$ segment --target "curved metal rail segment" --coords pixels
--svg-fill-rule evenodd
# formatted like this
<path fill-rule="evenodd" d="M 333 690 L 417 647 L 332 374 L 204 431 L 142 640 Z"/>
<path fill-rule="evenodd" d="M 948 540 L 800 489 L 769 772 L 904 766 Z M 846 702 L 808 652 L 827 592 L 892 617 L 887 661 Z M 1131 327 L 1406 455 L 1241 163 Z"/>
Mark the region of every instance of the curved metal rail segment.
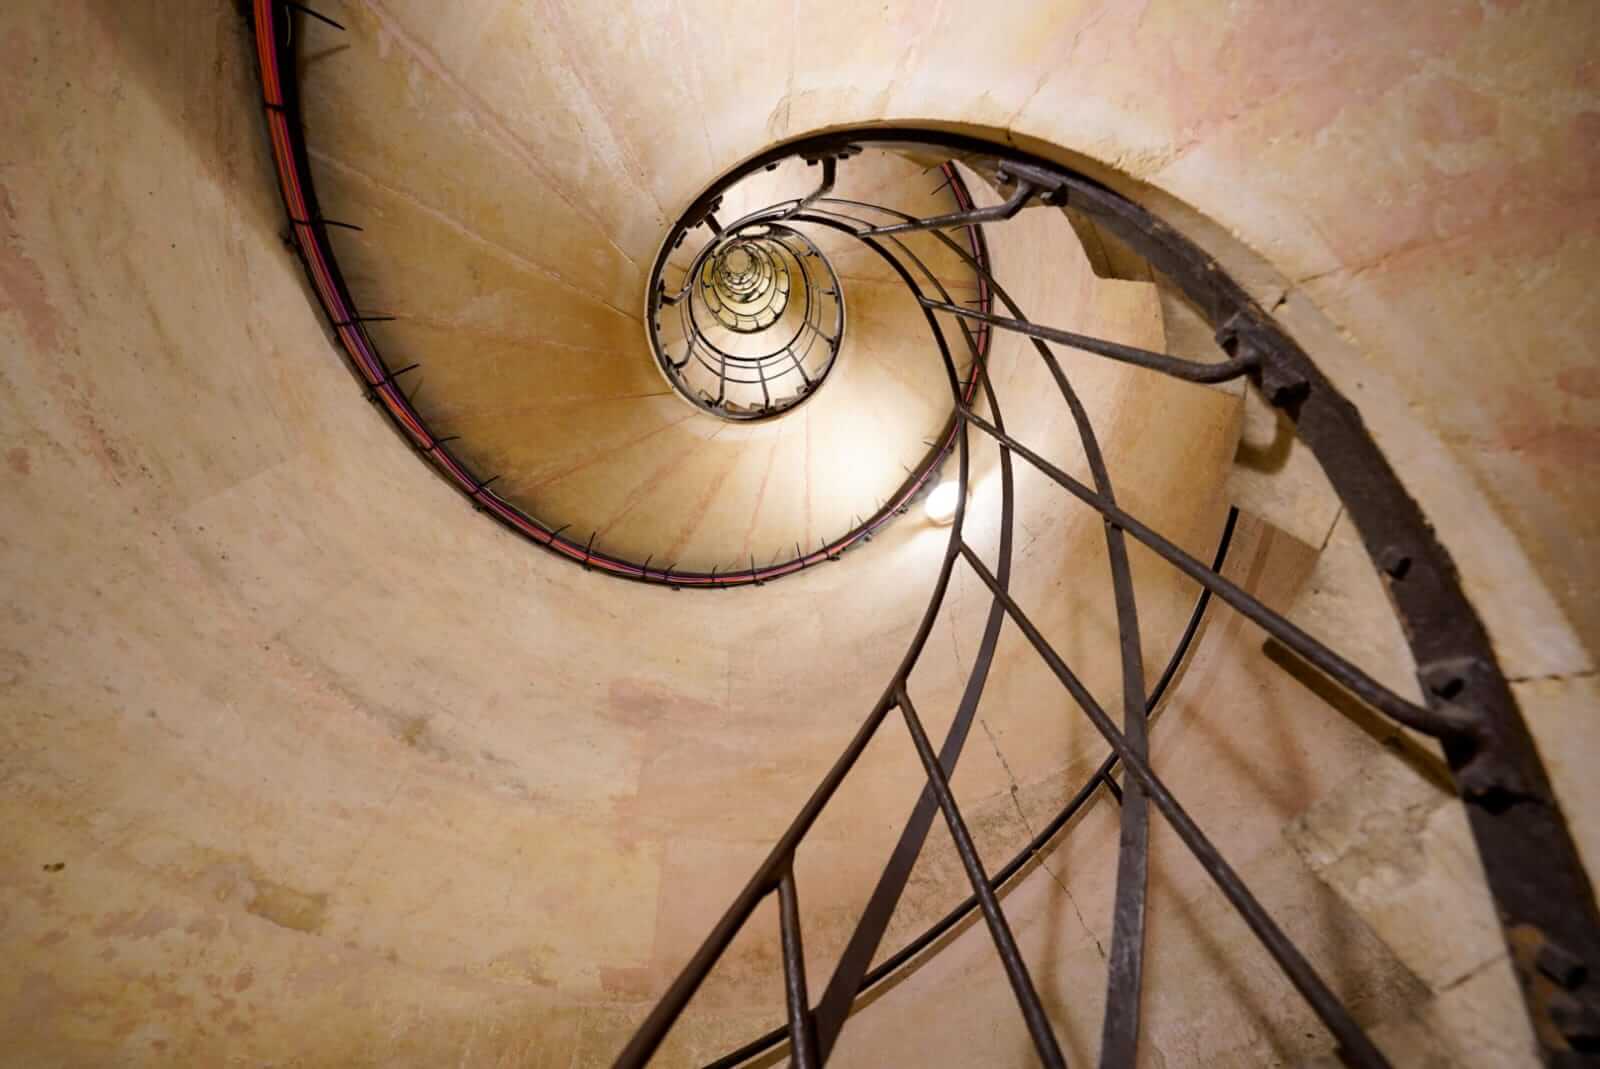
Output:
<path fill-rule="evenodd" d="M 887 143 L 944 152 L 1011 193 L 1001 206 L 924 219 L 823 194 L 751 215 L 832 226 L 888 260 L 924 310 L 932 342 L 946 364 L 957 412 L 960 481 L 967 483 L 971 434 L 983 435 L 1000 449 L 1003 464 L 1000 557 L 988 563 L 964 540 L 965 494 L 961 496 L 935 592 L 912 645 L 850 745 L 617 1060 L 619 1066 L 644 1065 L 755 906 L 791 873 L 794 851 L 890 712 L 899 710 L 929 780 L 820 1000 L 787 1028 L 797 1065 L 825 1062 L 856 996 L 917 956 L 903 951 L 869 973 L 868 968 L 934 815 L 944 816 L 974 888 L 965 911 L 981 911 L 1016 997 L 1020 1020 L 1044 1065 L 1063 1064 L 1026 967 L 1010 937 L 996 888 L 1027 862 L 1018 862 L 990 878 L 967 848 L 960 810 L 947 786 L 994 655 L 991 626 L 948 734 L 935 755 L 907 685 L 957 564 L 973 573 L 992 595 L 991 618 L 1015 625 L 1112 750 L 1109 760 L 1125 768 L 1124 787 L 1098 774 L 1051 827 L 1053 835 L 1101 783 L 1120 801 L 1122 822 L 1101 1065 L 1131 1066 L 1139 1043 L 1149 807 L 1168 823 L 1335 1039 L 1348 1065 L 1385 1067 L 1389 1062 L 1151 766 L 1145 745 L 1136 618 L 1122 538 L 1131 537 L 1304 658 L 1337 685 L 1390 719 L 1440 740 L 1470 820 L 1536 1033 L 1551 1063 L 1594 1054 L 1597 993 L 1587 965 L 1600 959 L 1600 921 L 1589 882 L 1527 731 L 1450 559 L 1362 425 L 1358 414 L 1287 334 L 1207 255 L 1133 202 L 1080 175 L 999 146 L 933 132 L 872 129 L 781 146 L 754 163 L 831 153 L 845 166 L 854 149 Z M 1214 383 L 1244 376 L 1287 416 L 1324 467 L 1388 585 L 1419 669 L 1425 702 L 1409 702 L 1239 587 L 1118 506 L 1095 437 L 1053 347 L 1062 345 L 1190 382 Z M 942 230 L 1001 225 L 1035 205 L 1070 205 L 1116 236 L 1175 284 L 1212 327 L 1226 358 L 1204 361 L 1145 351 L 1030 321 L 997 279 Z M 1010 581 L 1013 460 L 1025 462 L 1104 518 L 1122 648 L 1125 708 L 1119 725 L 1036 628 Z M 1055 383 L 1089 459 L 1092 486 L 1076 481 L 1005 430 L 1001 407 L 981 356 L 974 350 L 969 396 L 952 357 L 952 341 L 936 313 L 953 317 L 960 340 L 972 345 L 972 325 L 1026 336 Z M 961 307 L 895 235 L 930 231 L 978 273 L 1006 314 Z M 766 1036 L 712 1064 L 730 1067 L 770 1049 L 779 1038 Z"/>
<path fill-rule="evenodd" d="M 1045 1066 L 1066 1062 L 1006 915 L 1003 894 L 1102 787 L 1119 807 L 1120 830 L 1100 1065 L 1133 1066 L 1139 1051 L 1151 813 L 1165 821 L 1333 1037 L 1348 1065 L 1386 1067 L 1385 1056 L 1219 851 L 1190 806 L 1176 797 L 1149 756 L 1147 722 L 1171 684 L 1213 598 L 1265 630 L 1334 684 L 1390 720 L 1438 740 L 1464 806 L 1540 1048 L 1549 1065 L 1587 1064 L 1600 1054 L 1600 917 L 1592 889 L 1529 732 L 1449 556 L 1363 425 L 1361 417 L 1292 338 L 1203 249 L 1128 198 L 1067 168 L 1007 146 L 933 130 L 850 129 L 781 143 L 714 182 L 669 231 L 650 276 L 647 333 L 655 356 L 689 400 L 727 419 L 765 419 L 805 400 L 831 367 L 846 318 L 838 279 L 807 232 L 857 243 L 915 297 L 927 332 L 927 353 L 943 365 L 952 407 L 946 427 L 897 493 L 857 529 L 779 565 L 698 576 L 623 560 L 541 523 L 496 495 L 420 418 L 391 368 L 380 358 L 342 276 L 310 182 L 289 48 L 293 15 L 284 0 L 252 0 L 267 124 L 293 240 L 317 298 L 364 389 L 416 450 L 478 508 L 540 546 L 607 574 L 683 587 L 720 587 L 763 582 L 834 558 L 903 510 L 949 458 L 961 490 L 928 603 L 907 649 L 849 743 L 620 1054 L 617 1066 L 645 1066 L 724 952 L 767 895 L 777 896 L 787 1025 L 712 1063 L 729 1068 L 786 1042 L 795 1065 L 825 1064 L 862 993 L 917 960 L 964 918 L 981 915 L 1017 1004 L 1017 1022 Z M 1059 346 L 1196 384 L 1242 378 L 1285 415 L 1325 471 L 1387 587 L 1419 673 L 1423 702 L 1408 701 L 1221 574 L 1235 515 L 1231 513 L 1212 562 L 1197 561 L 1121 506 L 1091 420 L 1056 352 Z M 1103 762 L 1055 819 L 996 873 L 986 871 L 951 785 L 1007 624 L 1019 633 L 1110 750 Z M 992 272 L 984 232 L 1039 211 L 1067 208 L 1090 220 L 1171 281 L 1214 332 L 1222 358 L 1196 359 L 1144 350 L 1031 320 Z M 831 976 L 807 978 L 803 964 L 805 888 L 795 879 L 795 853 L 891 713 L 898 713 L 926 780 Z M 1026 464 L 1103 520 L 1119 642 L 1122 714 L 1104 708 L 1032 621 L 1039 592 L 1013 589 L 1016 465 Z M 1087 458 L 1088 482 L 1073 479 L 1008 429 L 986 358 L 994 331 L 1018 334 L 1047 371 Z M 988 593 L 984 631 L 945 737 L 930 739 L 911 680 L 959 568 Z M 832 195 L 842 171 L 866 148 L 940 160 L 960 210 L 924 218 Z M 1127 543 L 1131 539 L 1199 586 L 1197 606 L 1157 685 L 1147 692 Z M 936 819 L 948 826 L 972 893 L 962 905 L 875 967 L 871 966 Z M 820 166 L 815 189 L 721 223 L 722 195 L 742 178 L 793 159 Z M 966 532 L 975 441 L 998 450 L 998 545 L 992 559 L 974 549 Z M 901 237 L 924 233 L 976 275 L 978 300 L 964 305 Z M 666 265 L 689 233 L 703 227 L 706 239 L 676 287 L 663 282 Z M 963 170 L 996 186 L 1002 203 L 979 208 L 961 180 Z M 672 308 L 688 325 L 676 351 L 659 328 Z M 729 339 L 773 333 L 778 344 L 738 350 Z"/>
<path fill-rule="evenodd" d="M 1059 833 L 1104 789 L 1117 801 L 1125 795 L 1114 776 L 1121 762 L 1115 752 L 1108 754 L 1092 774 L 1075 791 L 1064 806 L 1012 858 L 989 878 L 989 887 L 998 894 L 1051 847 Z M 980 902 L 975 892 L 906 944 L 861 976 L 858 997 L 922 956 L 934 944 L 973 914 Z M 1153 717 L 1191 651 L 1212 596 L 1210 591 L 1202 588 L 1186 625 L 1146 701 L 1145 718 Z M 784 1028 L 775 1029 L 709 1064 L 704 1069 L 732 1069 L 778 1046 L 788 1034 Z M 1227 559 L 1239 516 L 1238 510 L 1230 507 L 1212 563 L 1213 570 L 1220 571 Z"/>
<path fill-rule="evenodd" d="M 954 412 L 922 458 L 893 492 L 853 528 L 815 545 L 795 545 L 793 556 L 764 566 L 750 560 L 712 571 L 679 570 L 673 560 L 633 560 L 607 550 L 594 531 L 585 537 L 569 525 L 544 522 L 493 489 L 498 476 L 478 473 L 450 446 L 459 436 L 433 428 L 414 405 L 403 378 L 423 367 L 420 361 L 396 367 L 385 361 L 366 325 L 393 317 L 361 312 L 342 275 L 330 229 L 362 229 L 350 223 L 325 218 L 319 209 L 303 128 L 294 55 L 294 28 L 297 18 L 316 18 L 342 31 L 340 24 L 289 0 L 249 0 L 267 131 L 289 227 L 287 239 L 302 261 L 314 295 L 366 398 L 384 413 L 401 438 L 476 509 L 524 539 L 586 569 L 640 582 L 690 590 L 758 585 L 840 559 L 906 511 L 937 475 L 953 449 L 957 423 Z M 769 161 L 744 166 L 720 179 L 678 220 L 652 268 L 651 279 L 659 279 L 678 238 L 709 221 L 725 191 Z M 972 197 L 952 165 L 941 168 L 957 203 L 970 206 Z M 967 253 L 983 264 L 988 262 L 979 227 L 967 227 Z M 649 320 L 658 322 L 662 306 L 653 292 Z M 984 325 L 974 335 L 985 352 L 989 331 Z M 978 310 L 989 310 L 986 292 L 980 287 Z M 831 160 L 823 169 L 831 176 Z"/>

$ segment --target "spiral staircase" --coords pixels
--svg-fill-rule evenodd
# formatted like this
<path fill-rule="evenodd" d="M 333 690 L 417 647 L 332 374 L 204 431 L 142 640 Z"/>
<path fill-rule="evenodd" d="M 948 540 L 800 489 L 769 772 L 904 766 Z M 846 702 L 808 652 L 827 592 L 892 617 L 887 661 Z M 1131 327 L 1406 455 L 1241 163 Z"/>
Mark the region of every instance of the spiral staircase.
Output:
<path fill-rule="evenodd" d="M 1590 142 L 1593 20 L 1569 8 L 1389 14 L 1391 44 L 1331 16 L 1246 5 L 1217 18 L 1108 5 L 740 11 L 702 4 L 610 10 L 511 1 L 448 11 L 409 0 L 250 1 L 229 12 L 186 0 L 171 11 L 26 3 L 5 13 L 19 150 L 3 160 L 9 461 L 0 696 L 8 713 L 4 1033 L 18 1064 L 951 1065 L 1578 1065 L 1600 1060 L 1600 922 L 1584 864 L 1594 860 L 1584 500 L 1547 488 L 1587 465 L 1528 430 L 1510 460 L 1461 445 L 1480 411 L 1457 401 L 1501 374 L 1448 257 L 1463 235 L 1521 273 L 1470 298 L 1494 315 L 1536 296 L 1561 390 L 1585 397 L 1594 354 L 1555 278 L 1591 279 L 1593 173 L 1553 164 Z M 1360 146 L 1384 108 L 1369 83 L 1411 101 L 1426 164 Z M 1423 185 L 1429 235 L 1406 234 L 1409 182 Z M 1517 211 L 1460 221 L 1487 190 Z M 1216 81 L 1172 79 L 1208 47 Z M 1525 389 L 1517 427 L 1555 421 Z"/>

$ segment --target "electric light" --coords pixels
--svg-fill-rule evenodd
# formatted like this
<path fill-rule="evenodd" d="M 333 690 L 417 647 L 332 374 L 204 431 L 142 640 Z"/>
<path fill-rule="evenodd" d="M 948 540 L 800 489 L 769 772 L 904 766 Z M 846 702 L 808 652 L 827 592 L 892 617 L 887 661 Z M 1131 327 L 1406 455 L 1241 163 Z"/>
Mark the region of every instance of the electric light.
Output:
<path fill-rule="evenodd" d="M 951 523 L 954 518 L 959 498 L 959 484 L 953 480 L 947 480 L 934 487 L 927 495 L 924 506 L 928 519 L 936 524 L 943 525 Z"/>

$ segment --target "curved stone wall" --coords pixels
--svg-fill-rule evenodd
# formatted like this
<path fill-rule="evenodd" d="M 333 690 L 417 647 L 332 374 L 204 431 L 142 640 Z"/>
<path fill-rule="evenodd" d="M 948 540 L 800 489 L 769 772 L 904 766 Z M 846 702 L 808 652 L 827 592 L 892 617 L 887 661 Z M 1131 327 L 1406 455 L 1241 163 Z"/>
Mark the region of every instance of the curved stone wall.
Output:
<path fill-rule="evenodd" d="M 621 584 L 539 554 L 474 514 L 396 441 L 339 363 L 284 246 L 244 20 L 213 5 L 23 4 L 4 10 L 0 405 L 4 840 L 1 993 L 11 1051 L 30 1064 L 209 1062 L 232 1056 L 305 1064 L 606 1064 L 876 698 L 921 608 L 943 540 L 910 515 L 843 561 L 761 589 L 706 595 Z M 433 169 L 396 169 L 391 227 L 491 234 L 498 266 L 535 305 L 550 264 L 507 264 L 504 247 L 558 249 L 625 346 L 638 345 L 639 271 L 667 222 L 711 176 L 781 138 L 844 123 L 941 121 L 1010 136 L 1115 181 L 1197 236 L 1277 312 L 1362 410 L 1461 565 L 1587 849 L 1590 663 L 1584 386 L 1595 359 L 1584 280 L 1592 216 L 1593 28 L 1579 7 L 1477 4 L 1357 18 L 1253 4 L 1207 20 L 1177 6 L 1027 5 L 968 14 L 907 4 L 854 22 L 799 4 L 788 32 L 711 5 L 617 15 L 576 5 L 489 5 L 443 18 L 434 5 L 368 0 L 333 11 L 383 63 L 341 66 L 340 38 L 304 27 L 307 90 L 332 95 L 341 69 L 388 72 L 347 99 L 426 121 Z M 1247 624 L 1217 616 L 1154 733 L 1155 758 L 1237 863 L 1395 1054 L 1457 1042 L 1456 1062 L 1521 1064 L 1526 1029 L 1457 808 L 1429 781 L 1426 757 L 1379 742 L 1294 676 Z M 1205 557 L 1230 499 L 1251 511 L 1232 573 L 1395 686 L 1414 688 L 1378 585 L 1318 476 L 1249 402 L 1223 392 L 1170 395 L 1083 361 L 1125 502 Z M 1327 1044 L 1169 842 L 1157 839 L 1146 1034 L 1167 1065 L 1253 1064 L 1323 1055 Z M 995 865 L 1048 816 L 1101 752 L 1010 634 L 956 785 Z M 1006 900 L 1075 1060 L 1094 1055 L 1115 821 L 1100 804 Z M 845 1030 L 846 1059 L 1025 1063 L 1027 1048 L 980 932 L 966 932 Z M 887 732 L 801 859 L 815 976 L 825 975 L 919 782 L 910 747 Z M 1100 694 L 1116 694 L 1100 525 L 1023 477 L 1019 584 Z M 1027 272 L 1073 245 L 1067 220 L 1054 216 L 990 243 L 1025 306 L 1090 320 L 1133 341 L 1176 336 L 1184 320 L 1154 282 L 1095 277 L 1090 258 Z M 703 1061 L 779 1019 L 776 924 L 761 914 L 674 1036 L 663 1062 Z M 915 686 L 939 732 L 986 606 L 967 581 Z M 1186 615 L 1192 591 L 1148 558 L 1134 560 L 1153 674 Z M 962 895 L 961 874 L 938 839 L 889 938 L 897 943 Z M 1013 426 L 1051 432 L 1026 351 L 997 341 L 996 372 L 1017 395 Z M 534 214 L 483 198 L 493 176 L 504 189 L 575 210 Z"/>

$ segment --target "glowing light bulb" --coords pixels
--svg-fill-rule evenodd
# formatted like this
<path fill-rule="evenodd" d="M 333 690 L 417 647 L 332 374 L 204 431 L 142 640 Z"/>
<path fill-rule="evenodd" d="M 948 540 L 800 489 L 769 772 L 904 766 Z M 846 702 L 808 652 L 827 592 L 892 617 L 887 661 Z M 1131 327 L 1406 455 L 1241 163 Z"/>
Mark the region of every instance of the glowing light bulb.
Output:
<path fill-rule="evenodd" d="M 958 483 L 953 480 L 947 480 L 934 487 L 926 497 L 924 506 L 927 518 L 935 524 L 944 525 L 952 522 L 956 512 L 960 491 Z"/>

